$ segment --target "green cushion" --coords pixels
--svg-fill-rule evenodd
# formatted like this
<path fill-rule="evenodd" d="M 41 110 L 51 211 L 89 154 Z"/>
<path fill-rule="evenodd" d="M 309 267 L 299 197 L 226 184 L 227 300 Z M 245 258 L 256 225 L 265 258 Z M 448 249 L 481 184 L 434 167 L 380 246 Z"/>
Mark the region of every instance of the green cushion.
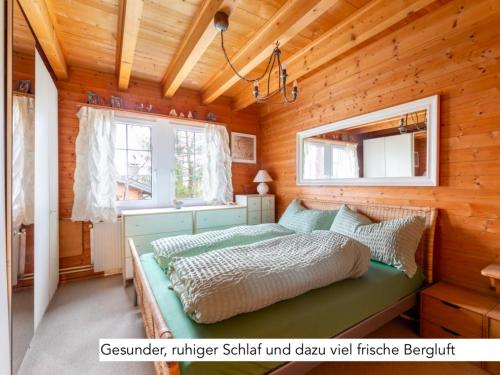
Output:
<path fill-rule="evenodd" d="M 410 216 L 377 223 L 372 223 L 370 219 L 365 216 L 355 212 L 344 205 L 341 208 L 335 218 L 331 227 L 332 231 L 345 235 L 359 241 L 370 248 L 372 259 L 394 266 L 406 273 L 409 277 L 413 277 L 417 270 L 417 265 L 415 259 L 415 254 L 422 235 L 425 228 L 425 219 L 418 216 Z"/>
<path fill-rule="evenodd" d="M 331 211 L 317 210 L 307 209 L 301 206 L 300 202 L 295 198 L 290 204 L 280 219 L 279 224 L 288 229 L 300 233 L 309 233 L 315 230 L 329 230 L 335 217 L 337 210 Z"/>

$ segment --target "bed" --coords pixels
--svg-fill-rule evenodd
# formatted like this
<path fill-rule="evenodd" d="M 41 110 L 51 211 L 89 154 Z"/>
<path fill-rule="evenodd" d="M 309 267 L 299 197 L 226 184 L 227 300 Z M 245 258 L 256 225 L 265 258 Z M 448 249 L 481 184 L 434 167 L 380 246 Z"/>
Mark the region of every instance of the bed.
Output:
<path fill-rule="evenodd" d="M 139 256 L 131 239 L 130 244 L 133 257 L 134 283 L 147 337 L 165 339 L 178 338 L 275 338 L 284 337 L 295 338 L 362 337 L 416 305 L 416 293 L 426 284 L 432 283 L 432 258 L 437 211 L 431 208 L 351 204 L 347 203 L 350 207 L 377 221 L 412 215 L 423 216 L 426 221 L 426 228 L 416 255 L 420 270 L 411 280 L 401 272 L 390 266 L 372 261 L 368 273 L 359 279 L 342 281 L 304 294 L 293 299 L 280 302 L 258 311 L 240 315 L 218 323 L 207 325 L 200 325 L 188 318 L 174 292 L 167 288 L 167 278 L 150 253 Z M 225 373 L 261 374 L 266 373 L 281 374 L 306 372 L 314 363 L 295 363 L 251 362 L 231 363 L 189 362 L 180 364 L 176 362 L 155 362 L 156 374 L 169 375 L 217 374 L 223 367 Z M 342 204 L 315 200 L 307 200 L 302 202 L 308 208 L 334 209 Z"/>

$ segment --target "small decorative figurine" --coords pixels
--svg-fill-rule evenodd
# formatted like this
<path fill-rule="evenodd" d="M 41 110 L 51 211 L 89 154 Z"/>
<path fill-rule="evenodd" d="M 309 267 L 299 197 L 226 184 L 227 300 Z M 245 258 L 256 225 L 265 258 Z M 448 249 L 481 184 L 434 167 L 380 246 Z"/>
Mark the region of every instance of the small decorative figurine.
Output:
<path fill-rule="evenodd" d="M 170 116 L 177 117 L 177 113 L 175 109 L 171 109 L 171 111 L 169 113 Z"/>
<path fill-rule="evenodd" d="M 187 118 L 192 119 L 193 119 L 193 115 L 191 111 L 189 111 L 187 117 Z"/>
<path fill-rule="evenodd" d="M 147 113 L 148 112 L 151 112 L 153 108 L 153 105 L 149 103 L 146 108 Z"/>
<path fill-rule="evenodd" d="M 123 108 L 123 101 L 121 97 L 115 96 L 111 96 L 110 98 L 111 106 L 114 108 L 120 109 Z"/>
<path fill-rule="evenodd" d="M 87 93 L 87 100 L 88 104 L 99 105 L 101 104 L 101 100 L 99 96 L 93 92 L 89 91 Z"/>
<path fill-rule="evenodd" d="M 217 118 L 215 114 L 216 113 L 210 112 L 207 115 L 207 120 L 212 121 L 214 121 L 215 122 Z"/>
<path fill-rule="evenodd" d="M 185 118 L 185 116 L 183 112 L 182 111 L 179 115 L 179 117 L 184 118 Z"/>
<path fill-rule="evenodd" d="M 23 93 L 30 93 L 31 87 L 31 80 L 18 80 L 16 86 L 16 91 Z"/>

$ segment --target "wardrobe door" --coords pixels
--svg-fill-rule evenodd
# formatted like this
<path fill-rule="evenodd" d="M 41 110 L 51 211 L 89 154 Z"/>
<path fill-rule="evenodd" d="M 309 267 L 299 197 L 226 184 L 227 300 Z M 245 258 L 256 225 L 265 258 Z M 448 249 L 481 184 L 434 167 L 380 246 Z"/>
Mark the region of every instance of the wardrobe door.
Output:
<path fill-rule="evenodd" d="M 58 163 L 58 92 L 54 83 L 51 79 L 47 88 L 47 94 L 49 98 L 48 103 L 48 134 L 49 136 L 48 141 L 49 153 L 48 157 L 49 169 L 49 300 L 52 298 L 59 283 L 59 233 L 58 190 L 58 176 L 59 172 Z"/>
<path fill-rule="evenodd" d="M 385 168 L 387 177 L 409 177 L 414 176 L 414 148 L 413 133 L 408 133 L 404 134 L 386 137 L 385 138 Z"/>
<path fill-rule="evenodd" d="M 35 109 L 35 122 L 37 130 L 35 134 L 35 221 L 37 224 L 34 237 L 35 255 L 35 329 L 39 324 L 48 305 L 49 301 L 49 202 L 49 164 L 48 160 L 49 150 L 49 134 L 47 130 L 49 129 L 47 112 L 48 106 L 48 96 L 43 88 L 49 85 L 50 76 L 47 77 L 48 74 L 41 58 L 37 51 L 35 60 L 36 74 L 36 85 L 37 89 L 35 95 L 36 106 Z"/>
<path fill-rule="evenodd" d="M 386 177 L 386 171 L 385 140 L 382 136 L 382 138 L 375 138 L 371 139 L 363 140 L 363 177 Z"/>
<path fill-rule="evenodd" d="M 0 282 L 0 374 L 8 374 L 11 372 L 10 345 L 9 311 L 9 292 L 8 288 L 10 283 Z M 0 280 L 8 280 L 7 273 L 7 259 L 10 258 L 10 250 L 6 245 L 6 222 L 4 215 L 0 215 Z M 4 197 L 6 184 L 5 177 L 5 151 L 6 137 L 3 131 L 0 134 L 0 196 Z M 9 124 L 4 123 L 5 113 L 6 112 L 4 90 L 0 90 L 0 125 L 2 129 L 8 128 Z M 6 87 L 4 63 L 0 64 L 0 87 Z M 2 30 L 5 30 L 6 21 L 4 7 L 0 7 L 0 26 Z M 4 42 L 5 38 L 0 38 L 0 61 L 4 61 L 5 57 L 4 52 L 5 43 Z M 0 212 L 4 212 L 5 208 L 5 202 L 2 198 L 0 201 Z"/>
<path fill-rule="evenodd" d="M 37 327 L 56 289 L 58 280 L 58 262 L 57 217 L 57 139 L 57 89 L 40 55 L 36 53 L 36 95 L 35 122 L 37 131 L 35 133 L 35 221 L 37 225 L 35 232 L 35 327 Z"/>

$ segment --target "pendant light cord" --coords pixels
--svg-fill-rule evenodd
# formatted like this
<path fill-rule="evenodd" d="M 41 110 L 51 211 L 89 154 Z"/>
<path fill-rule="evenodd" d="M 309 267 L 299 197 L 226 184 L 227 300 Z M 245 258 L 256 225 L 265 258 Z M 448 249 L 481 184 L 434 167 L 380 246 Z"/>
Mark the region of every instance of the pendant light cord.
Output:
<path fill-rule="evenodd" d="M 275 57 L 274 51 L 278 48 L 278 42 L 270 57 L 267 64 L 266 69 L 262 75 L 258 77 L 251 79 L 249 79 L 241 75 L 240 74 L 235 68 L 232 64 L 228 56 L 224 45 L 224 40 L 223 33 L 222 31 L 220 32 L 221 38 L 221 46 L 224 53 L 225 58 L 228 64 L 236 75 L 241 79 L 249 83 L 252 83 L 256 81 L 260 81 L 263 77 L 264 78 L 267 73 L 272 62 L 274 66 L 274 61 L 273 57 Z"/>
<path fill-rule="evenodd" d="M 258 77 L 251 79 L 242 76 L 235 68 L 231 62 L 224 45 L 223 31 L 220 32 L 221 38 L 221 45 L 226 61 L 236 76 L 248 83 L 253 83 L 258 82 L 268 75 L 267 82 L 267 92 L 265 96 L 257 96 L 256 99 L 259 102 L 265 101 L 277 93 L 282 91 L 286 103 L 293 103 L 296 99 L 296 91 L 294 91 L 294 98 L 290 100 L 287 96 L 286 82 L 282 82 L 282 71 L 283 71 L 280 58 L 279 42 L 276 42 L 276 45 L 269 58 L 265 71 Z M 271 74 L 277 60 L 278 64 L 278 88 L 272 92 L 270 92 L 270 86 Z"/>

